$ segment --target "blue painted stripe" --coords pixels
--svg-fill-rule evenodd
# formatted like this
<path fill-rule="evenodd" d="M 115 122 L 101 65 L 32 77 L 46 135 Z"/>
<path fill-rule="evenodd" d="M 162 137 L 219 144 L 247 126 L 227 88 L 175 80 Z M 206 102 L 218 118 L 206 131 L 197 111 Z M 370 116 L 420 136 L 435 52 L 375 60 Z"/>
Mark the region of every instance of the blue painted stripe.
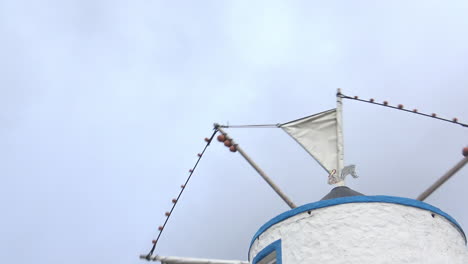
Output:
<path fill-rule="evenodd" d="M 263 258 L 267 256 L 271 253 L 275 251 L 276 251 L 276 264 L 282 264 L 282 256 L 281 243 L 281 239 L 279 239 L 269 245 L 262 250 L 255 256 L 253 260 L 253 264 L 255 264 L 262 260 Z"/>
<path fill-rule="evenodd" d="M 465 234 L 463 230 L 456 220 L 449 215 L 438 208 L 423 202 L 416 200 L 407 198 L 388 196 L 351 196 L 347 197 L 343 197 L 334 199 L 320 201 L 304 205 L 283 213 L 275 217 L 260 227 L 254 236 L 250 244 L 249 251 L 256 239 L 269 228 L 274 225 L 291 217 L 307 211 L 341 204 L 354 203 L 370 203 L 374 202 L 398 204 L 422 209 L 430 211 L 444 217 L 456 226 L 460 231 L 462 233 L 466 243 L 467 242 Z"/>

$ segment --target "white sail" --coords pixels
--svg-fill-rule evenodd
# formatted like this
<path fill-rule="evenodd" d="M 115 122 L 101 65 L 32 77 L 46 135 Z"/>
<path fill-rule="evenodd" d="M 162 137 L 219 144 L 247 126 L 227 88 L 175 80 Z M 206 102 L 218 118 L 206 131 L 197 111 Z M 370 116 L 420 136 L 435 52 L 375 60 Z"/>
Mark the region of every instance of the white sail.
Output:
<path fill-rule="evenodd" d="M 280 125 L 280 127 L 301 145 L 330 175 L 340 170 L 339 165 L 338 145 L 337 126 L 337 112 L 335 108 L 327 111 L 293 121 Z"/>

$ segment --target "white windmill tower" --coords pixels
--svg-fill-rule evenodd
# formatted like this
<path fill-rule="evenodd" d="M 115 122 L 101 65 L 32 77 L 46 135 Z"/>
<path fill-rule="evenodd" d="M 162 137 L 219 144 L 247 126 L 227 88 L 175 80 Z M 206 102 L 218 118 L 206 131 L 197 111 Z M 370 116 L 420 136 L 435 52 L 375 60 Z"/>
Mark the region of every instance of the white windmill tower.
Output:
<path fill-rule="evenodd" d="M 349 174 L 356 178 L 354 165 L 344 167 L 342 122 L 341 118 L 343 98 L 361 100 L 356 97 L 352 98 L 344 95 L 338 89 L 336 109 L 330 110 L 283 124 L 271 125 L 281 128 L 296 140 L 326 171 L 329 176 L 328 183 L 336 186 L 319 201 L 297 207 L 279 188 L 228 135 L 224 130 L 225 126 L 215 125 L 215 132 L 207 142 L 207 147 L 218 130 L 221 134 L 217 137 L 234 152 L 238 151 L 292 209 L 273 218 L 260 227 L 251 240 L 248 255 L 249 261 L 221 260 L 152 256 L 157 240 L 149 254 L 139 256 L 143 259 L 169 264 L 183 263 L 188 264 L 291 264 L 311 263 L 332 264 L 368 264 L 392 263 L 437 264 L 443 263 L 460 264 L 468 263 L 467 240 L 463 230 L 456 220 L 441 210 L 422 201 L 468 162 L 468 147 L 463 150 L 464 158 L 416 200 L 407 198 L 388 196 L 366 196 L 345 186 L 345 177 Z M 455 119 L 450 121 L 433 115 L 431 117 L 466 126 Z M 408 111 L 399 105 L 397 109 Z M 370 99 L 370 103 L 379 104 Z M 174 199 L 174 207 L 178 200 Z M 172 210 L 165 215 L 170 216 Z M 385 103 L 378 105 L 389 106 Z M 164 229 L 165 223 L 159 230 Z"/>

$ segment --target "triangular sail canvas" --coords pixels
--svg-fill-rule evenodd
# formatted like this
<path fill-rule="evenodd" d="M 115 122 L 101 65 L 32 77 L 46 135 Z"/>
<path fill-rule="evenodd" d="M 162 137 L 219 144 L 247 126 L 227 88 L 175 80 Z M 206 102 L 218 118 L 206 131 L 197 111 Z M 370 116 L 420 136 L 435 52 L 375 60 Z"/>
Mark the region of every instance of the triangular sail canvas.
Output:
<path fill-rule="evenodd" d="M 293 121 L 280 125 L 280 127 L 302 146 L 330 175 L 338 170 L 338 155 L 337 116 L 336 109 L 332 109 L 327 111 Z"/>

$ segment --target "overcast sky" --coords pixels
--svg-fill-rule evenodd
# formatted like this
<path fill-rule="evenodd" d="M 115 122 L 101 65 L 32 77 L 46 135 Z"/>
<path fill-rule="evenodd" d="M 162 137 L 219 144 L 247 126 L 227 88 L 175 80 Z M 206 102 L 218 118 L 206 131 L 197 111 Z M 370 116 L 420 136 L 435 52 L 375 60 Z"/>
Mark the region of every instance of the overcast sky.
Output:
<path fill-rule="evenodd" d="M 147 253 L 167 210 L 204 145 L 203 138 L 211 134 L 213 122 L 236 124 L 281 123 L 335 107 L 335 89 L 341 87 L 344 93 L 391 103 L 468 122 L 468 3 L 464 1 L 280 1 L 38 1 L 2 0 L 0 4 L 0 172 L 0 263 L 141 263 L 137 256 Z M 209 147 L 168 224 L 155 253 L 165 255 L 246 260 L 251 237 L 262 224 L 288 208 L 238 154 L 231 153 L 218 142 Z M 368 195 L 390 195 L 414 198 L 462 158 L 461 149 L 468 144 L 468 128 L 354 101 L 344 101 L 345 164 L 356 164 L 360 178 L 347 180 L 350 187 Z M 280 129 L 230 129 L 229 133 L 283 189 L 297 205 L 317 201 L 330 190 L 325 172 L 307 153 Z M 465 168 L 426 201 L 455 217 L 464 228 L 468 228 L 467 194 L 468 168 Z"/>

